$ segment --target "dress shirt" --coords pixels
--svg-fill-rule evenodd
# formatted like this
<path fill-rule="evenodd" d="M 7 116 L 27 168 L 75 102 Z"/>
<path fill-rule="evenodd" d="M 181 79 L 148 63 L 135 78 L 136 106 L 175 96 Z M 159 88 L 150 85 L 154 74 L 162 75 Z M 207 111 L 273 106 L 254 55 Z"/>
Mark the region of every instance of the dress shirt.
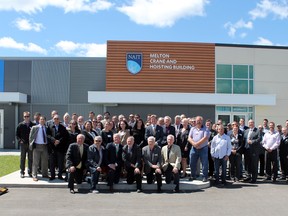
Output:
<path fill-rule="evenodd" d="M 222 159 L 223 158 L 226 156 L 230 156 L 232 147 L 230 138 L 228 135 L 224 134 L 222 136 L 219 134 L 215 136 L 214 136 L 212 141 L 211 144 L 211 156 L 214 158 Z"/>
<path fill-rule="evenodd" d="M 36 144 L 47 144 L 47 141 L 44 141 L 48 139 L 47 138 L 45 126 L 39 126 L 39 131 L 38 129 L 37 135 L 35 141 Z"/>
<path fill-rule="evenodd" d="M 263 146 L 265 149 L 269 149 L 274 150 L 278 148 L 280 144 L 280 136 L 278 132 L 276 131 L 272 131 L 274 132 L 268 131 L 270 132 L 265 133 L 263 140 Z"/>

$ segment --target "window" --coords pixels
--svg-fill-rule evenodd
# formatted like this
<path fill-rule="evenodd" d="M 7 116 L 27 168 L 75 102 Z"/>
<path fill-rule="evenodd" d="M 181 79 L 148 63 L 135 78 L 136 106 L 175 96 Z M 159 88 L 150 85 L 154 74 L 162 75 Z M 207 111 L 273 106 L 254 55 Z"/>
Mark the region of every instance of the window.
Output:
<path fill-rule="evenodd" d="M 216 93 L 235 94 L 253 94 L 254 92 L 253 87 L 254 89 L 254 75 L 253 66 L 251 65 L 235 65 L 217 64 L 216 69 Z"/>

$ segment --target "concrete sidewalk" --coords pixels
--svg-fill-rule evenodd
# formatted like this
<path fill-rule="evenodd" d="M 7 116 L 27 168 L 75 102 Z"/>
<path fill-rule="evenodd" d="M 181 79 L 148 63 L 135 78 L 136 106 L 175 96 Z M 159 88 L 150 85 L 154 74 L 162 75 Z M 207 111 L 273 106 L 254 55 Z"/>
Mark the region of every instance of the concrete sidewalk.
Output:
<path fill-rule="evenodd" d="M 13 155 L 20 156 L 20 150 L 18 149 L 0 149 L 0 156 L 5 155 Z"/>
<path fill-rule="evenodd" d="M 20 178 L 20 171 L 17 171 L 0 178 L 0 187 L 13 187 L 36 188 L 67 188 L 67 182 L 60 180 L 56 179 L 52 181 L 46 178 L 42 178 L 41 175 L 38 175 L 38 180 L 39 181 L 35 182 L 26 174 L 25 178 Z M 180 179 L 180 190 L 185 191 L 195 191 L 203 189 L 210 187 L 210 182 L 203 182 L 199 180 L 189 181 L 188 182 L 188 178 L 183 178 L 185 179 Z M 136 184 L 128 185 L 124 179 L 121 179 L 119 183 L 114 185 L 114 189 L 121 191 L 132 191 L 136 190 Z M 142 186 L 143 190 L 157 190 L 157 184 L 147 184 L 145 179 L 142 180 Z M 173 184 L 166 184 L 163 179 L 163 183 L 162 190 L 164 191 L 168 190 L 169 191 L 174 189 L 175 185 Z M 107 190 L 109 189 L 106 182 L 101 182 L 100 180 L 98 187 L 99 190 Z M 90 185 L 86 182 L 83 182 L 78 188 L 85 189 L 89 189 Z"/>

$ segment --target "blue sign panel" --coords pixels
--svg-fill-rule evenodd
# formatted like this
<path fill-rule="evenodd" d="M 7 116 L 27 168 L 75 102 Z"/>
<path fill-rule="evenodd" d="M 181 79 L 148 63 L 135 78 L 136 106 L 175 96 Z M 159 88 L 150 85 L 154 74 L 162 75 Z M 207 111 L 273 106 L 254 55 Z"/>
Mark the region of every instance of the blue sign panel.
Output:
<path fill-rule="evenodd" d="M 142 53 L 127 53 L 126 56 L 126 66 L 129 72 L 133 74 L 136 74 L 140 72 L 142 68 Z"/>
<path fill-rule="evenodd" d="M 0 60 L 0 92 L 4 92 L 4 61 L 2 60 Z"/>

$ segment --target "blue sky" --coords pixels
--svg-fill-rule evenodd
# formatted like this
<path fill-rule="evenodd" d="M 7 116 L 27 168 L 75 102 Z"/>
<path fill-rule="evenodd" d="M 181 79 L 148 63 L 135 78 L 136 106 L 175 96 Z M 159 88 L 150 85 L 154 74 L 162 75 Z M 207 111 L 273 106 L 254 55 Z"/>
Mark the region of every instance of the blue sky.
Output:
<path fill-rule="evenodd" d="M 106 46 L 107 40 L 161 41 L 188 42 L 198 42 L 240 44 L 288 46 L 287 28 L 288 24 L 288 0 L 24 0 L 0 0 L 0 57 L 21 56 L 46 57 L 56 56 L 63 57 L 68 56 L 97 57 L 106 56 Z"/>

